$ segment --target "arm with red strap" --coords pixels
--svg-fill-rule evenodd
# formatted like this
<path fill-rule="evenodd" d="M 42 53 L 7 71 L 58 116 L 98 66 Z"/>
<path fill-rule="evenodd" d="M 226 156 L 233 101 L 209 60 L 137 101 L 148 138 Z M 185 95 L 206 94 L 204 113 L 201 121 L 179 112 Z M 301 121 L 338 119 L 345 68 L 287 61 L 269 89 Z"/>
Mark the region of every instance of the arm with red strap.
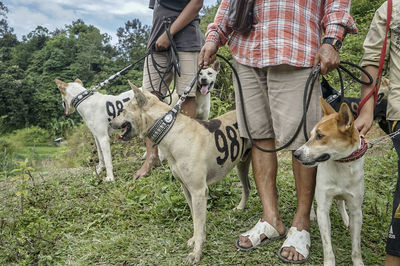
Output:
<path fill-rule="evenodd" d="M 361 110 L 364 105 L 372 95 L 373 93 L 374 95 L 374 108 L 375 108 L 378 96 L 378 92 L 382 75 L 383 67 L 385 60 L 387 45 L 387 39 L 390 25 L 392 10 L 392 0 L 388 0 L 387 3 L 388 4 L 387 11 L 386 31 L 381 53 L 380 58 L 378 72 L 375 85 L 373 89 L 361 100 L 357 110 L 357 114 L 359 115 Z"/>

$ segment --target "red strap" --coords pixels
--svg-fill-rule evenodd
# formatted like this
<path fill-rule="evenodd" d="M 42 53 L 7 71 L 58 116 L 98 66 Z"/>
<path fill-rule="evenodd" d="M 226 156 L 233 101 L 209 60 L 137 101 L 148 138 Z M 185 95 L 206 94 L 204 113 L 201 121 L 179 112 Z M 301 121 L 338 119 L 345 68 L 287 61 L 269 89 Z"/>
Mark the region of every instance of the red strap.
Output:
<path fill-rule="evenodd" d="M 374 94 L 374 108 L 375 108 L 378 96 L 378 92 L 383 69 L 384 62 L 385 60 L 387 43 L 387 39 L 390 26 L 391 17 L 392 11 L 392 0 L 388 0 L 387 3 L 388 4 L 387 11 L 386 31 L 383 46 L 381 52 L 379 65 L 378 74 L 376 80 L 375 86 L 374 86 L 373 90 L 371 90 L 367 96 L 361 100 L 357 110 L 357 114 L 358 116 L 363 106 L 368 99 Z"/>

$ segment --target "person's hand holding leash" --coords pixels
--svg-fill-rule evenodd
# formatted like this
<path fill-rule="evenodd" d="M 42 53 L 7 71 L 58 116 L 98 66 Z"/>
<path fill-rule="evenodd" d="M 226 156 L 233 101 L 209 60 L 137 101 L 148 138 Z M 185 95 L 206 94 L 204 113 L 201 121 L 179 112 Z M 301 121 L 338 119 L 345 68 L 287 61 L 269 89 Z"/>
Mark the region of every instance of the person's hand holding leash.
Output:
<path fill-rule="evenodd" d="M 198 64 L 200 66 L 204 63 L 203 69 L 204 68 L 208 68 L 216 59 L 216 54 L 218 50 L 218 47 L 216 43 L 212 42 L 206 42 L 202 48 L 199 55 Z"/>
<path fill-rule="evenodd" d="M 168 49 L 170 47 L 171 43 L 166 32 L 164 32 L 157 40 L 155 44 L 156 51 L 164 51 Z"/>
<path fill-rule="evenodd" d="M 372 126 L 373 125 L 374 109 L 374 98 L 373 96 L 366 101 L 354 123 L 359 132 L 361 136 L 365 136 Z M 369 65 L 363 68 L 370 74 L 374 81 L 369 85 L 362 85 L 361 95 L 361 99 L 364 99 L 374 88 L 378 74 L 378 67 L 371 65 Z M 362 77 L 363 82 L 369 80 L 363 72 Z"/>
<path fill-rule="evenodd" d="M 314 66 L 316 66 L 319 62 L 321 65 L 321 70 L 319 74 L 324 75 L 333 70 L 337 68 L 340 62 L 339 52 L 331 45 L 326 43 L 321 45 L 316 56 L 314 60 Z"/>

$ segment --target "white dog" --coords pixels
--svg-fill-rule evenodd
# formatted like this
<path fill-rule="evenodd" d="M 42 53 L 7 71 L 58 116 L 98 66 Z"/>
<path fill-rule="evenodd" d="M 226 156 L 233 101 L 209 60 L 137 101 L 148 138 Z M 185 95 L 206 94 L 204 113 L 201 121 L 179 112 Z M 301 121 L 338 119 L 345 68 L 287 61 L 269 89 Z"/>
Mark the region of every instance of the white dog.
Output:
<path fill-rule="evenodd" d="M 323 112 L 323 117 L 312 130 L 309 141 L 295 151 L 294 156 L 305 165 L 310 167 L 318 165 L 315 195 L 317 203 L 317 218 L 323 245 L 324 261 L 324 265 L 335 265 L 335 257 L 332 249 L 331 240 L 331 234 L 329 213 L 331 205 L 334 199 L 339 199 L 338 203 L 339 211 L 344 221 L 346 226 L 350 225 L 350 230 L 352 241 L 352 260 L 354 265 L 363 265 L 361 249 L 362 206 L 364 191 L 364 159 L 363 155 L 367 148 L 365 141 L 360 137 L 357 129 L 355 128 L 353 115 L 347 104 L 342 104 L 338 113 L 327 103 L 321 98 L 321 105 Z M 346 201 L 350 215 L 350 221 L 345 209 L 344 199 Z"/>
<path fill-rule="evenodd" d="M 105 95 L 97 92 L 93 92 L 84 88 L 82 82 L 78 79 L 71 83 L 66 83 L 59 80 L 55 79 L 57 86 L 61 93 L 65 116 L 68 116 L 73 113 L 76 109 L 83 119 L 89 129 L 94 136 L 98 154 L 99 162 L 94 174 L 100 174 L 105 168 L 107 173 L 105 181 L 114 181 L 114 176 L 113 172 L 112 159 L 110 148 L 109 131 L 111 129 L 109 125 L 111 119 L 116 117 L 123 110 L 124 104 L 130 100 L 133 96 L 132 90 L 127 91 L 117 96 L 109 95 Z"/>
<path fill-rule="evenodd" d="M 208 120 L 210 112 L 211 98 L 210 93 L 214 87 L 217 77 L 218 72 L 219 74 L 220 64 L 218 60 L 216 60 L 212 67 L 207 68 L 201 70 L 198 76 L 198 84 L 196 92 L 196 118 L 202 120 Z"/>
<path fill-rule="evenodd" d="M 193 247 L 193 252 L 189 254 L 186 260 L 187 263 L 198 263 L 201 257 L 203 244 L 206 238 L 206 214 L 207 208 L 208 186 L 221 180 L 236 166 L 242 183 L 242 198 L 237 208 L 243 209 L 248 198 L 249 190 L 248 170 L 251 158 L 248 142 L 244 139 L 240 138 L 236 118 L 236 113 L 232 111 L 209 121 L 196 120 L 184 115 L 179 114 L 170 130 L 161 141 L 158 146 L 166 158 L 173 174 L 180 182 L 185 196 L 190 208 L 193 220 L 194 230 L 193 237 L 188 240 L 188 246 Z M 172 108 L 166 104 L 161 102 L 151 93 L 137 89 L 134 85 L 130 83 L 134 93 L 134 97 L 125 107 L 123 112 L 110 123 L 114 129 L 125 128 L 121 138 L 127 140 L 137 134 L 143 139 L 156 120 L 160 118 Z"/>

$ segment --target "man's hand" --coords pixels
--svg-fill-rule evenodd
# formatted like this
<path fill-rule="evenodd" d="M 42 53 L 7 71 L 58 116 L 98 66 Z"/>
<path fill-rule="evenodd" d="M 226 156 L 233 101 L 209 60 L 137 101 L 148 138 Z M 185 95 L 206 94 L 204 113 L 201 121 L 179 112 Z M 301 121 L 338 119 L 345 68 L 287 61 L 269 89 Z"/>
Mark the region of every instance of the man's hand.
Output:
<path fill-rule="evenodd" d="M 358 130 L 360 135 L 364 137 L 373 125 L 373 113 L 371 114 L 367 111 L 362 112 L 362 110 L 357 118 L 354 123 L 355 126 Z"/>
<path fill-rule="evenodd" d="M 316 66 L 319 62 L 321 65 L 321 69 L 320 74 L 324 75 L 333 70 L 337 68 L 340 62 L 339 52 L 330 44 L 325 44 L 321 45 L 316 56 L 314 60 L 314 66 Z"/>
<path fill-rule="evenodd" d="M 163 51 L 167 50 L 170 46 L 171 44 L 169 40 L 168 36 L 166 32 L 164 32 L 157 40 L 155 45 L 156 51 Z"/>
<path fill-rule="evenodd" d="M 202 48 L 199 55 L 198 61 L 199 67 L 203 62 L 204 64 L 203 68 L 206 68 L 210 66 L 216 59 L 216 54 L 218 50 L 218 47 L 216 43 L 212 42 L 206 42 Z"/>

